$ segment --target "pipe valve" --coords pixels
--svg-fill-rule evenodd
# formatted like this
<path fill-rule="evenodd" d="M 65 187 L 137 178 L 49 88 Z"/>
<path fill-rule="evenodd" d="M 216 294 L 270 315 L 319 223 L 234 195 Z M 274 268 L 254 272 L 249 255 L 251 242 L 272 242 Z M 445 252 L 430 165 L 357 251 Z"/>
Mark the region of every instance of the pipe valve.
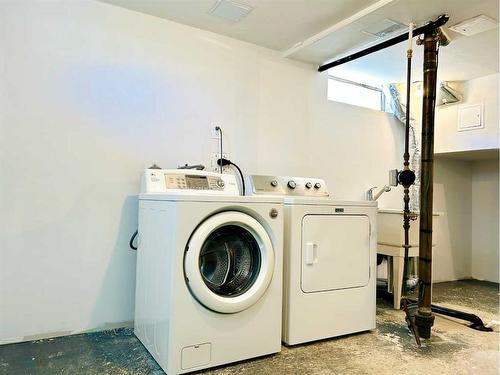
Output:
<path fill-rule="evenodd" d="M 403 185 L 403 187 L 407 188 L 409 187 L 415 182 L 416 178 L 415 172 L 411 170 L 407 169 L 404 170 L 399 172 L 398 176 L 398 180 L 399 184 Z"/>
<path fill-rule="evenodd" d="M 398 169 L 394 169 L 389 171 L 389 185 L 392 186 L 396 186 L 401 185 L 406 188 L 409 188 L 414 183 L 416 179 L 416 175 L 414 171 L 407 169 L 400 171 L 396 170 Z"/>

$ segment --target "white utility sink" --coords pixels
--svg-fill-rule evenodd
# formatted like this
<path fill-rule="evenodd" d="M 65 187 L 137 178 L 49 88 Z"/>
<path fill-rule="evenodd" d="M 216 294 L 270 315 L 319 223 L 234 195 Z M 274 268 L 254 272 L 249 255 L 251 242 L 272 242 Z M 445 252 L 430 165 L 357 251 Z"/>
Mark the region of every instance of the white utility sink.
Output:
<path fill-rule="evenodd" d="M 378 244 L 389 246 L 396 246 L 400 247 L 404 244 L 403 211 L 398 209 L 384 209 L 382 208 L 378 210 L 377 222 L 378 228 Z M 410 245 L 413 247 L 419 247 L 419 220 L 418 213 L 416 213 L 418 219 L 410 221 Z M 442 213 L 434 213 L 433 222 L 435 222 L 437 218 Z M 433 246 L 436 246 L 436 237 L 434 234 L 433 239 Z"/>
<path fill-rule="evenodd" d="M 387 265 L 388 291 L 394 293 L 394 308 L 399 310 L 400 306 L 405 251 L 404 244 L 404 234 L 403 223 L 404 211 L 397 209 L 379 209 L 377 217 L 378 232 L 377 249 L 377 254 L 387 256 L 388 260 Z M 410 221 L 410 241 L 409 256 L 415 264 L 419 253 L 419 218 L 417 213 L 417 219 Z M 433 213 L 433 232 L 436 233 L 437 222 L 438 216 L 443 215 L 440 213 Z M 433 247 L 436 246 L 436 235 L 432 236 Z"/>

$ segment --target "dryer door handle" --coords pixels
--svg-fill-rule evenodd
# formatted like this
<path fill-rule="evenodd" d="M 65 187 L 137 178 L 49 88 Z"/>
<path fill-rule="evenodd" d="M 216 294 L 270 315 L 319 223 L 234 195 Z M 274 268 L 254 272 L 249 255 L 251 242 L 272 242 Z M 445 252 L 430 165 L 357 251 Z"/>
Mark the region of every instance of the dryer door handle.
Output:
<path fill-rule="evenodd" d="M 307 242 L 305 245 L 305 264 L 308 265 L 312 265 L 318 261 L 318 245 L 311 242 Z"/>

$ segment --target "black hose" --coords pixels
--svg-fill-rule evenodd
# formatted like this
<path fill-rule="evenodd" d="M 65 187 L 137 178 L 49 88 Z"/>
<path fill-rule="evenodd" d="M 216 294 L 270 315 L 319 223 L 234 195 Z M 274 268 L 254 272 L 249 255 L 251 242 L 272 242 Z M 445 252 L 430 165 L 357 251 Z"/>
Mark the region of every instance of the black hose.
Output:
<path fill-rule="evenodd" d="M 134 241 L 138 234 L 138 230 L 136 230 L 130 239 L 129 243 L 129 247 L 134 250 L 137 250 L 138 249 L 137 246 L 134 245 Z"/>
<path fill-rule="evenodd" d="M 494 329 L 485 326 L 481 318 L 477 315 L 453 309 L 435 305 L 431 303 L 431 311 L 441 315 L 443 315 L 470 322 L 471 323 L 470 328 L 481 331 L 490 332 Z"/>
<path fill-rule="evenodd" d="M 476 330 L 480 331 L 489 332 L 493 331 L 493 329 L 484 325 L 484 323 L 480 317 L 474 314 L 468 313 L 461 311 L 432 304 L 431 305 L 431 311 L 438 314 L 451 317 L 457 319 L 470 322 L 469 327 Z M 389 300 L 393 300 L 393 294 L 384 289 L 380 289 L 377 286 L 377 296 Z M 417 305 L 417 300 L 410 299 L 406 299 L 406 301 L 414 305 Z"/>

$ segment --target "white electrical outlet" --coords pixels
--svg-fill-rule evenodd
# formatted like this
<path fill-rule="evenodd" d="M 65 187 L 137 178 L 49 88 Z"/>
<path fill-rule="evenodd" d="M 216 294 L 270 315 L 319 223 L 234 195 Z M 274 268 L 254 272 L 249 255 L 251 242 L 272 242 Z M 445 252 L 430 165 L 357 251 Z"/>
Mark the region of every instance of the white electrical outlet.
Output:
<path fill-rule="evenodd" d="M 216 131 L 216 127 L 220 126 L 221 125 L 217 123 L 213 123 L 209 126 L 211 126 L 211 138 L 214 139 L 220 139 L 220 133 L 217 129 Z"/>
<path fill-rule="evenodd" d="M 220 153 L 215 153 L 214 151 L 211 156 L 211 170 L 215 172 L 220 172 L 220 167 L 217 163 L 218 159 L 220 159 Z M 227 165 L 223 167 L 223 173 L 229 173 L 230 171 L 230 167 L 231 166 Z M 223 153 L 222 156 L 224 159 L 228 159 L 229 161 L 229 154 L 225 153 Z"/>

